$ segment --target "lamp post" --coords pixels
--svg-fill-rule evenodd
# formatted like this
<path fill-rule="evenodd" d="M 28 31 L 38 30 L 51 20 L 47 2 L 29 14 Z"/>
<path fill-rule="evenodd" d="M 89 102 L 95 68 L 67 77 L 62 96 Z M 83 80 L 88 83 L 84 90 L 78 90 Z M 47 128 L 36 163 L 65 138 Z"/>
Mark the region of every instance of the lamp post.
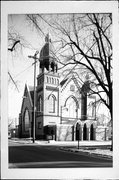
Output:
<path fill-rule="evenodd" d="M 36 115 L 35 117 L 36 105 L 36 63 L 38 58 L 36 57 L 39 52 L 37 50 L 35 54 L 33 55 L 35 56 L 28 56 L 29 58 L 33 58 L 34 60 L 34 64 L 33 62 L 34 66 L 34 97 L 33 110 L 33 143 L 35 143 L 35 119 Z"/>

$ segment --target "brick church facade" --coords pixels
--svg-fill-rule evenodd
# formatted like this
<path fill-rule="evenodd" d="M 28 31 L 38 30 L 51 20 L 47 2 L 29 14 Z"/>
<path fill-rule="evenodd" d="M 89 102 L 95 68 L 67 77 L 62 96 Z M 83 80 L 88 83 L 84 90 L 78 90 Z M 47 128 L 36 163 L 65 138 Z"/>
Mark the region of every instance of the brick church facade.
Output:
<path fill-rule="evenodd" d="M 39 75 L 37 76 L 36 97 L 35 131 L 35 135 L 36 139 L 40 139 L 44 140 L 51 139 L 58 141 L 74 141 L 79 139 L 82 140 L 97 140 L 96 131 L 97 131 L 96 110 L 95 102 L 97 97 L 92 96 L 88 96 L 88 78 L 86 78 L 85 82 L 82 86 L 82 83 L 78 82 L 76 77 L 77 76 L 73 75 L 63 80 L 59 80 L 61 79 L 58 73 L 58 69 L 57 62 L 55 56 L 53 52 L 53 47 L 51 41 L 47 35 L 45 40 L 45 44 L 41 50 L 40 54 L 40 58 Z M 19 116 L 19 137 L 23 138 L 27 138 L 32 137 L 33 133 L 33 112 L 34 96 L 34 92 L 33 87 L 29 86 L 26 83 L 25 87 L 20 115 Z"/>

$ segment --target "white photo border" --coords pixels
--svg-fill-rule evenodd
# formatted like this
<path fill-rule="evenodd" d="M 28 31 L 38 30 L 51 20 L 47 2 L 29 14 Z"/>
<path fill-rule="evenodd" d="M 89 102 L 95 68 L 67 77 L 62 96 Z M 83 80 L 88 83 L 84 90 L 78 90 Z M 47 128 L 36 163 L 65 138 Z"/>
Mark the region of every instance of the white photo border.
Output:
<path fill-rule="evenodd" d="M 118 2 L 114 1 L 2 1 L 1 4 L 1 178 L 10 179 L 118 179 L 119 177 L 119 124 L 118 111 L 119 103 L 118 99 L 119 91 L 119 59 L 118 61 L 119 55 L 119 37 L 118 21 L 119 23 L 118 16 Z M 31 14 L 40 13 L 112 13 L 113 23 L 113 68 L 114 66 L 113 75 L 114 82 L 113 99 L 113 120 L 114 118 L 113 133 L 114 152 L 113 159 L 113 167 L 111 168 L 61 168 L 51 169 L 53 168 L 45 169 L 8 169 L 8 140 L 7 136 L 8 132 L 7 126 L 8 120 L 7 111 L 8 113 L 8 86 L 7 82 L 8 78 L 7 49 L 7 30 L 8 24 L 7 20 L 8 14 L 27 14 L 27 13 Z"/>

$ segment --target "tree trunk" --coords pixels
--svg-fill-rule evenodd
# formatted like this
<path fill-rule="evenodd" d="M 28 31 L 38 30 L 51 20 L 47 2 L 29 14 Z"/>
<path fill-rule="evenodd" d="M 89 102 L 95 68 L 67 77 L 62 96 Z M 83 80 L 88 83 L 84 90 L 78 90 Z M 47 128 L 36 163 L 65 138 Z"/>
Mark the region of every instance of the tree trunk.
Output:
<path fill-rule="evenodd" d="M 113 104 L 112 93 L 112 89 L 109 95 L 109 106 L 111 118 L 111 141 L 112 139 L 111 149 L 109 150 L 113 151 Z"/>

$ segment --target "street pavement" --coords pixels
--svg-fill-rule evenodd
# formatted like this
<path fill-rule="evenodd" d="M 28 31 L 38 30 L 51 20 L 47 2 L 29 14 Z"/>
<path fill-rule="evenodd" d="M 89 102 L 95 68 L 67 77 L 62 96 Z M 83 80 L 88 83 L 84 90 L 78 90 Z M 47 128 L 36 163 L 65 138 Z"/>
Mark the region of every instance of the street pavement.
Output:
<path fill-rule="evenodd" d="M 9 144 L 9 168 L 55 168 L 82 167 L 112 167 L 112 159 L 106 159 L 102 157 L 94 157 L 87 154 L 83 154 L 80 152 L 76 153 L 68 151 L 62 151 L 61 149 L 61 145 L 60 143 L 60 147 L 54 143 L 54 146 L 52 141 L 52 143 L 43 142 L 38 144 L 38 143 L 33 144 L 31 143 L 26 143 L 20 142 L 19 144 L 17 140 L 17 142 L 10 141 Z"/>

